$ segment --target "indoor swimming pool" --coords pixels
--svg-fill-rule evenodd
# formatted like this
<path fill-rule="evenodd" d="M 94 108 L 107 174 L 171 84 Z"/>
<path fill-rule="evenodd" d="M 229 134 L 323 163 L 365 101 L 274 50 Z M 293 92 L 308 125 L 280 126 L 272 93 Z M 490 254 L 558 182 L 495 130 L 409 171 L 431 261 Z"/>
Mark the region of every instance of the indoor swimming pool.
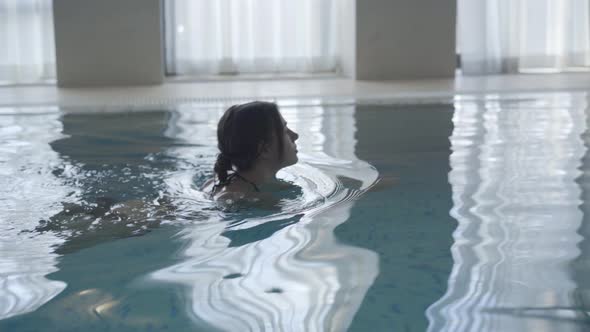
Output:
<path fill-rule="evenodd" d="M 520 331 L 587 331 L 590 327 L 590 117 L 586 93 L 530 93 L 455 97 L 424 100 L 292 101 L 278 100 L 284 118 L 299 135 L 299 163 L 278 173 L 287 188 L 274 193 L 279 203 L 267 208 L 219 208 L 200 187 L 210 178 L 217 151 L 215 130 L 226 103 L 191 103 L 94 112 L 77 108 L 41 107 L 0 109 L 0 331 Z"/>

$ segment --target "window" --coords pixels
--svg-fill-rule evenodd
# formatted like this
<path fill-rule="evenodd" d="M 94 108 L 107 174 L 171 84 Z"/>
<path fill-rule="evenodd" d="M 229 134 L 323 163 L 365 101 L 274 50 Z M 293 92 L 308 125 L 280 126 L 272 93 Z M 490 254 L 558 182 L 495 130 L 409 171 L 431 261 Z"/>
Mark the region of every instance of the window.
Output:
<path fill-rule="evenodd" d="M 296 1 L 278 0 L 167 0 L 165 4 L 166 52 L 166 70 L 169 75 L 225 75 L 269 73 L 273 74 L 288 73 L 311 73 L 338 72 L 340 68 L 339 18 L 341 11 L 338 0 L 300 0 Z"/>
<path fill-rule="evenodd" d="M 27 83 L 51 80 L 55 79 L 55 49 L 52 4 L 52 0 L 0 0 L 0 40 L 2 44 L 0 51 L 0 83 L 9 84 Z"/>
<path fill-rule="evenodd" d="M 457 37 L 458 49 L 461 54 L 462 71 L 467 74 L 556 72 L 590 70 L 590 2 L 586 0 L 488 0 L 484 1 L 458 0 L 458 24 Z"/>

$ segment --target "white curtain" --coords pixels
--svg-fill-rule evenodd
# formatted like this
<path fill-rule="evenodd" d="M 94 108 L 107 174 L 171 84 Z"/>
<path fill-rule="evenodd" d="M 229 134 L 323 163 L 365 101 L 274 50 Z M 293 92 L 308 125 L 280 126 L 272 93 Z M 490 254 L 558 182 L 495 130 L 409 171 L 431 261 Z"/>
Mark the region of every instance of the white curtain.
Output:
<path fill-rule="evenodd" d="M 335 0 L 182 0 L 166 0 L 166 53 L 167 73 L 173 75 L 213 75 L 255 73 L 302 73 L 335 72 L 339 70 L 340 37 L 339 33 L 340 1 Z"/>
<path fill-rule="evenodd" d="M 51 80 L 55 78 L 55 49 L 52 4 L 52 0 L 0 0 L 0 83 L 17 84 Z"/>
<path fill-rule="evenodd" d="M 458 51 L 461 55 L 463 73 L 470 74 L 508 73 L 525 72 L 557 72 L 587 70 L 590 65 L 590 9 L 589 0 L 458 0 L 458 25 L 457 29 Z"/>

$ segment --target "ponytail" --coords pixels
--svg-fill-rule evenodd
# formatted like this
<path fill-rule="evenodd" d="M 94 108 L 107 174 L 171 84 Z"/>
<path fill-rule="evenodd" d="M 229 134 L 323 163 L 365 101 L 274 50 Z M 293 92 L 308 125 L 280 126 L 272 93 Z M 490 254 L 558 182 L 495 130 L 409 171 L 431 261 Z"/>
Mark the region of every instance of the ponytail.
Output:
<path fill-rule="evenodd" d="M 220 184 L 224 184 L 227 181 L 228 177 L 228 171 L 232 170 L 232 164 L 231 160 L 222 153 L 220 153 L 217 157 L 217 159 L 214 167 L 214 171 L 216 174 Z"/>

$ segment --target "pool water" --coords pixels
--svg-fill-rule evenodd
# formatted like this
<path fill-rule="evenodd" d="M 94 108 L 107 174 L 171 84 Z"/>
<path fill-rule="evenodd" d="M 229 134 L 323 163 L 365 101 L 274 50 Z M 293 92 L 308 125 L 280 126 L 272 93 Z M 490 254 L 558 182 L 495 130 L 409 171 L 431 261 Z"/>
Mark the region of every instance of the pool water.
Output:
<path fill-rule="evenodd" d="M 299 135 L 299 163 L 278 173 L 286 187 L 272 194 L 278 199 L 274 206 L 221 209 L 199 187 L 211 177 L 216 153 L 216 124 L 226 105 L 182 104 L 138 111 L 92 112 L 45 107 L 0 110 L 0 331 L 526 331 L 584 331 L 590 329 L 590 176 L 587 94 L 582 93 L 541 94 L 458 97 L 442 101 L 335 103 L 281 102 L 283 116 Z"/>

